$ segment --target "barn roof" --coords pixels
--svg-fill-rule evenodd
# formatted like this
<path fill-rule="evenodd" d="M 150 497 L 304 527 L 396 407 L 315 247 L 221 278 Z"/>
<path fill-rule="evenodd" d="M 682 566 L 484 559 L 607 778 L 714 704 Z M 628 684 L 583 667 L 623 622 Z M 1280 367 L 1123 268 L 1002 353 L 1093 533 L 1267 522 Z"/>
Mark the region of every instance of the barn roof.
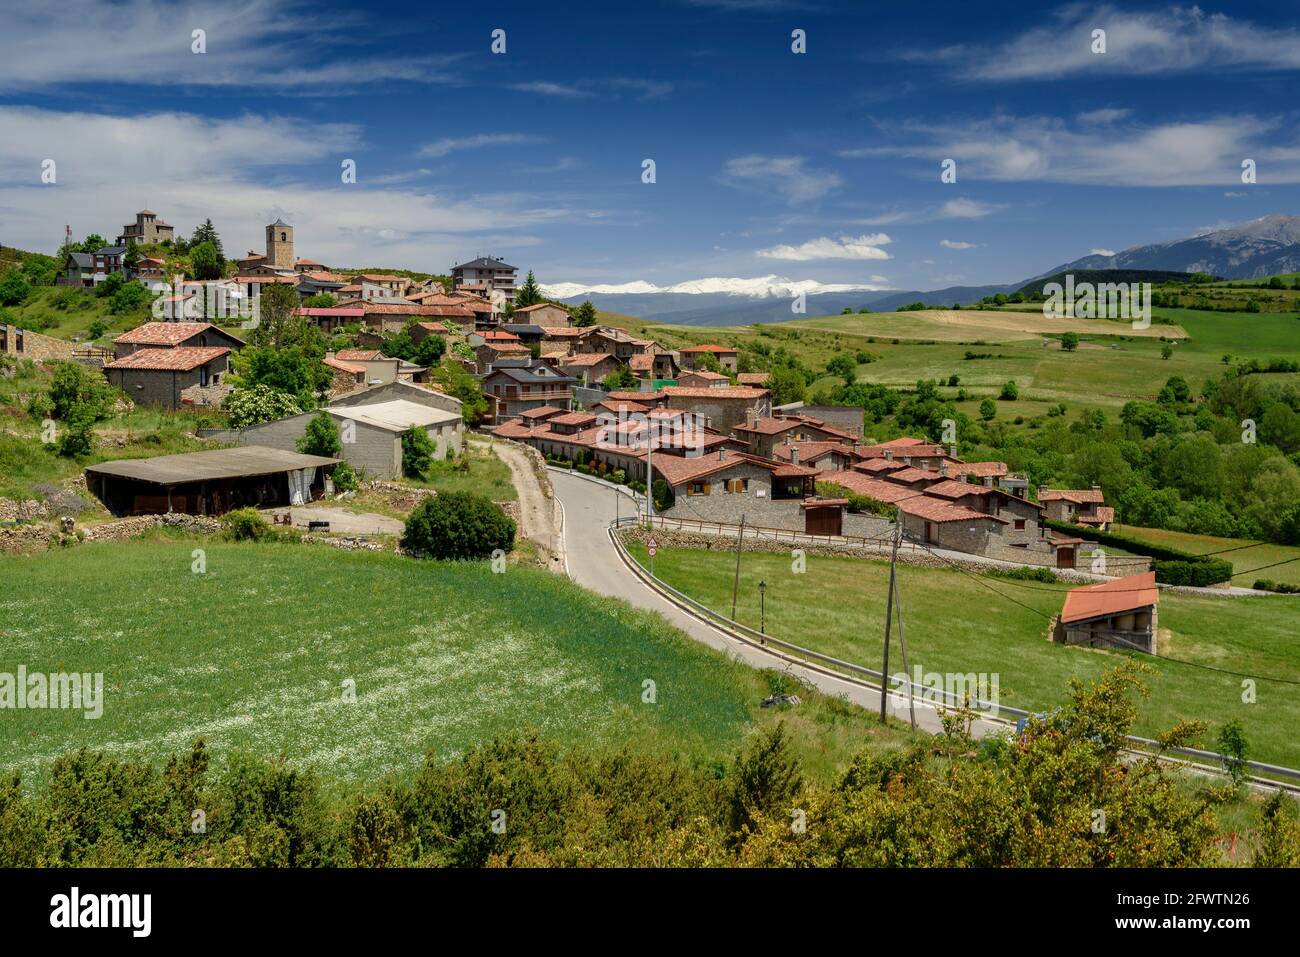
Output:
<path fill-rule="evenodd" d="M 86 472 L 138 480 L 166 486 L 195 482 L 263 475 L 336 464 L 340 459 L 303 454 L 258 446 L 245 446 L 230 449 L 202 451 L 147 458 L 115 460 L 89 466 Z"/>

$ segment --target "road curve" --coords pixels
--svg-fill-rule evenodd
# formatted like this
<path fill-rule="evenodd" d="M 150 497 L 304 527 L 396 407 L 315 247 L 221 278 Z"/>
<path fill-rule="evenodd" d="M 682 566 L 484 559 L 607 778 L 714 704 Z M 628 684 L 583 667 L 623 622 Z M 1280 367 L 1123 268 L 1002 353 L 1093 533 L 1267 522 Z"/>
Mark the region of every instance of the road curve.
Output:
<path fill-rule="evenodd" d="M 657 613 L 695 640 L 726 653 L 730 658 L 755 668 L 774 668 L 791 673 L 824 693 L 839 697 L 878 713 L 880 692 L 826 673 L 793 664 L 774 653 L 735 638 L 687 612 L 642 582 L 623 562 L 606 532 L 617 513 L 626 516 L 635 508 L 627 495 L 611 486 L 552 468 L 549 472 L 557 498 L 562 502 L 565 511 L 564 540 L 571 578 L 588 589 L 628 601 L 631 605 Z M 915 706 L 918 727 L 934 734 L 943 730 L 939 715 L 933 707 L 917 700 Z M 1006 726 L 1000 724 L 980 720 L 972 731 L 978 736 Z M 908 706 L 896 707 L 890 698 L 890 713 L 901 721 L 908 721 Z"/>

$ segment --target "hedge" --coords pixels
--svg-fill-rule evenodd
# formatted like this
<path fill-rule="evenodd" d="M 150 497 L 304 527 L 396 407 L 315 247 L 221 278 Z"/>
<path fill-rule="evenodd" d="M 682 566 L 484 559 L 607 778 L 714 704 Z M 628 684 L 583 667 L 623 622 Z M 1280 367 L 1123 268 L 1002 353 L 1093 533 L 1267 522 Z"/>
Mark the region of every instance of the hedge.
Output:
<path fill-rule="evenodd" d="M 1105 532 L 1045 518 L 1044 523 L 1048 528 L 1103 545 L 1107 545 L 1152 557 L 1157 582 L 1174 585 L 1193 585 L 1201 587 L 1232 580 L 1234 569 L 1230 562 L 1216 558 L 1191 554 L 1171 547 L 1152 544 L 1136 538 L 1112 532 Z"/>

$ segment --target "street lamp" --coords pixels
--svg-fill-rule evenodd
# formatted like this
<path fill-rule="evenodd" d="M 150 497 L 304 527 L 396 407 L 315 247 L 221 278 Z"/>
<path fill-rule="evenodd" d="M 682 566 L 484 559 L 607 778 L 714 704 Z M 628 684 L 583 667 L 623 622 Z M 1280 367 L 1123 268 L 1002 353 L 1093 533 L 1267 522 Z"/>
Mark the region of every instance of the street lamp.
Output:
<path fill-rule="evenodd" d="M 765 594 L 767 586 L 765 580 L 761 580 L 758 586 L 760 593 L 760 634 L 765 636 Z M 765 645 L 765 640 L 760 642 Z"/>

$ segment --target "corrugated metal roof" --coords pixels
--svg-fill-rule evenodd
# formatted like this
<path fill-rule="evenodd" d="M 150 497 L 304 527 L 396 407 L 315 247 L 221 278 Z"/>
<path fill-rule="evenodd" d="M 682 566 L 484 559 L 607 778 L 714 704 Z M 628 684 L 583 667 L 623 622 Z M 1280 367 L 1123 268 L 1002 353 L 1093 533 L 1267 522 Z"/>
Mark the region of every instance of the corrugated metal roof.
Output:
<path fill-rule="evenodd" d="M 169 485 L 271 474 L 292 470 L 336 464 L 340 459 L 303 454 L 258 446 L 245 446 L 236 448 L 185 453 L 149 458 L 116 460 L 89 466 L 86 472 L 139 480 L 161 485 Z"/>

